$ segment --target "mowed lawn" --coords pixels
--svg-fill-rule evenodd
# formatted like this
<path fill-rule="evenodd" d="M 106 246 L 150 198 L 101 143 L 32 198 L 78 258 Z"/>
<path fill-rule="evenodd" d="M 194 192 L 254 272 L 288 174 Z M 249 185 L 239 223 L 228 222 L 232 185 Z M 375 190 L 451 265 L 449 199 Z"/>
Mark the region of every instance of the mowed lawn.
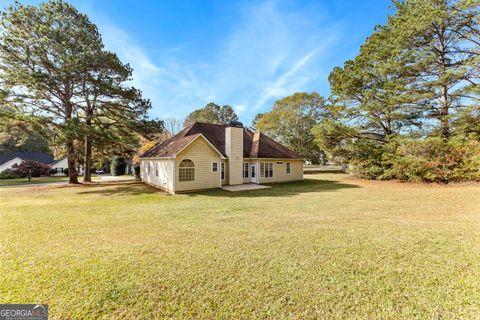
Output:
<path fill-rule="evenodd" d="M 64 176 L 50 176 L 46 177 L 33 177 L 29 182 L 27 178 L 3 179 L 0 179 L 0 186 L 12 186 L 16 185 L 33 184 L 45 183 L 60 182 L 68 181 L 68 177 Z"/>
<path fill-rule="evenodd" d="M 480 319 L 480 184 L 434 185 L 360 181 L 341 174 L 307 175 L 304 182 L 274 185 L 272 189 L 233 193 L 220 190 L 172 196 L 136 182 L 126 182 L 76 187 L 56 186 L 0 190 L 0 303 L 48 303 L 50 319 L 91 318 L 199 318 L 346 319 L 398 319 L 413 318 L 444 319 L 453 318 Z"/>

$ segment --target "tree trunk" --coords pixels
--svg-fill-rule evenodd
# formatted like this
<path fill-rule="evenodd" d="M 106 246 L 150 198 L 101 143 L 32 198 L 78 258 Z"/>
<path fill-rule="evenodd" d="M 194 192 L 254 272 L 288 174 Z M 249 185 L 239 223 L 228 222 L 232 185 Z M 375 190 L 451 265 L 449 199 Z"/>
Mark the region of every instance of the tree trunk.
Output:
<path fill-rule="evenodd" d="M 66 139 L 66 144 L 67 160 L 68 166 L 69 184 L 78 184 L 78 174 L 76 166 L 75 156 L 74 141 L 73 137 L 70 136 L 70 133 L 67 132 Z M 73 107 L 71 103 L 68 101 L 64 103 L 65 109 L 65 123 L 68 128 L 68 124 L 72 117 Z"/>
<path fill-rule="evenodd" d="M 73 139 L 71 137 L 67 137 L 66 142 L 67 159 L 68 163 L 69 184 L 78 184 L 78 175 L 76 167 L 75 154 Z"/>
<path fill-rule="evenodd" d="M 448 88 L 444 85 L 442 89 L 441 105 L 440 118 L 441 124 L 441 128 L 442 136 L 444 139 L 448 139 L 450 135 L 449 118 Z"/>
<path fill-rule="evenodd" d="M 440 109 L 441 134 L 444 139 L 448 139 L 450 136 L 449 111 L 449 94 L 448 90 L 449 84 L 448 77 L 446 77 L 448 60 L 447 54 L 447 47 L 445 35 L 446 29 L 445 25 L 441 25 L 438 29 L 438 36 L 440 44 L 439 52 L 440 56 L 439 62 L 440 68 L 439 79 L 444 79 L 441 84 Z"/>
<path fill-rule="evenodd" d="M 83 182 L 92 182 L 91 177 L 92 155 L 92 139 L 90 130 L 92 125 L 93 112 L 94 104 L 93 106 L 87 96 L 86 100 L 87 104 L 85 122 L 87 129 L 85 137 L 85 145 L 84 166 L 85 164 Z M 97 98 L 95 96 L 94 100 Z"/>
<path fill-rule="evenodd" d="M 83 182 L 92 182 L 91 177 L 92 154 L 92 142 L 90 137 L 86 136 L 85 139 L 85 146 L 84 173 Z"/>

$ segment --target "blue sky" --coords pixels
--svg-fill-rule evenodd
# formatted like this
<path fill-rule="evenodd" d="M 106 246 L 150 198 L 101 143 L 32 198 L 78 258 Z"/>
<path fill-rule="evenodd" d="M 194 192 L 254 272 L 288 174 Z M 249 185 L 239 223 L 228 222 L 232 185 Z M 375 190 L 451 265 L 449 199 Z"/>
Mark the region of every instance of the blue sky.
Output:
<path fill-rule="evenodd" d="M 250 124 L 255 114 L 270 110 L 275 100 L 300 91 L 316 91 L 325 96 L 329 95 L 328 74 L 334 67 L 355 56 L 366 37 L 372 33 L 375 25 L 383 24 L 391 11 L 389 0 L 274 1 L 224 1 L 174 0 L 170 1 L 108 0 L 74 0 L 70 2 L 97 24 L 108 50 L 116 52 L 123 61 L 130 63 L 134 70 L 133 82 L 153 104 L 151 115 L 158 118 L 172 117 L 183 118 L 189 113 L 211 101 L 221 105 L 230 104 L 245 124 Z M 1 1 L 1 7 L 14 1 Z M 36 4 L 40 1 L 21 1 Z"/>

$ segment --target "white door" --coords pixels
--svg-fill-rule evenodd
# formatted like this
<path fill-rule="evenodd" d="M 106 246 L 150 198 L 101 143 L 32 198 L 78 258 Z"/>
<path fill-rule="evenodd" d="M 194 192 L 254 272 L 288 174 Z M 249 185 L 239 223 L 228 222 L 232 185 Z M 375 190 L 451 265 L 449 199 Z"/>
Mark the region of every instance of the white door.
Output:
<path fill-rule="evenodd" d="M 251 172 L 250 176 L 251 178 L 251 182 L 256 183 L 257 183 L 257 174 L 256 165 L 251 165 Z"/>

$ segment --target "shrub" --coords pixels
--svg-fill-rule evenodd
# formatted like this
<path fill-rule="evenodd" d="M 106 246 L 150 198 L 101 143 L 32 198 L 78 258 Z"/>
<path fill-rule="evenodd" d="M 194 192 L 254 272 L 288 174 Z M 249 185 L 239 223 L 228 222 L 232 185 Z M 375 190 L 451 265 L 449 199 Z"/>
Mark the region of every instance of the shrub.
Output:
<path fill-rule="evenodd" d="M 12 166 L 12 171 L 14 171 L 18 176 L 23 177 L 28 177 L 30 181 L 31 176 L 32 177 L 37 177 L 47 175 L 49 175 L 51 168 L 50 166 L 36 161 L 26 160 L 19 163 L 21 164 L 16 164 Z"/>
<path fill-rule="evenodd" d="M 463 181 L 480 181 L 480 141 L 458 138 L 453 138 L 446 140 L 439 138 L 414 139 L 396 137 L 381 147 L 364 142 L 354 144 L 352 156 L 353 173 L 360 177 L 370 179 L 398 179 L 403 181 L 424 182 L 440 182 L 445 183 Z"/>
<path fill-rule="evenodd" d="M 480 181 L 480 142 L 472 140 L 463 140 L 459 138 L 452 138 L 447 141 L 440 138 L 428 138 L 423 140 L 403 139 L 396 142 L 398 145 L 394 155 L 389 155 L 391 166 L 389 170 L 389 175 L 394 178 L 407 181 L 416 181 L 439 182 L 447 183 L 454 181 Z"/>
<path fill-rule="evenodd" d="M 134 168 L 134 175 L 136 180 L 139 181 L 141 180 L 140 173 L 140 167 L 139 165 L 135 165 Z"/>
<path fill-rule="evenodd" d="M 6 169 L 0 173 L 0 179 L 10 179 L 19 178 L 18 174 L 14 171 L 10 169 Z"/>
<path fill-rule="evenodd" d="M 110 166 L 110 171 L 113 176 L 116 176 L 125 174 L 126 166 L 127 164 L 125 158 L 116 156 L 114 158 L 113 156 Z"/>

